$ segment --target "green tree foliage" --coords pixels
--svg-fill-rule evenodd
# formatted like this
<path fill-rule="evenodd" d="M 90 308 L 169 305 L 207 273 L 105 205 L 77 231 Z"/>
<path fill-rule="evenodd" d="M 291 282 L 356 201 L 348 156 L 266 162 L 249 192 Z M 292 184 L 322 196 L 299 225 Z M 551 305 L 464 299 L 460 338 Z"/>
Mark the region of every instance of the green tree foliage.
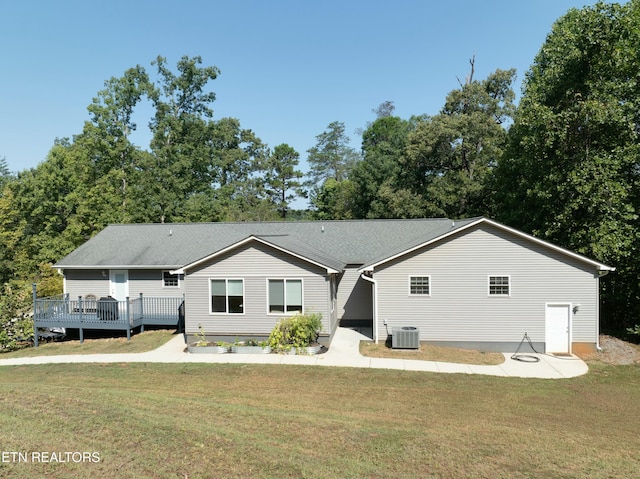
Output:
<path fill-rule="evenodd" d="M 105 83 L 105 89 L 101 90 L 88 108 L 92 120 L 86 122 L 82 134 L 75 139 L 75 143 L 83 145 L 84 151 L 91 163 L 90 177 L 84 180 L 96 183 L 100 191 L 112 193 L 117 203 L 108 202 L 108 209 L 119 222 L 131 221 L 131 193 L 128 186 L 136 181 L 135 175 L 141 160 L 140 150 L 132 144 L 129 138 L 132 132 L 138 127 L 132 120 L 135 107 L 143 97 L 152 93 L 152 87 L 146 71 L 139 65 L 134 68 L 128 69 L 121 78 L 113 77 Z"/>
<path fill-rule="evenodd" d="M 387 104 L 383 104 L 378 110 L 378 118 L 363 132 L 362 141 L 362 161 L 358 162 L 350 173 L 349 178 L 353 184 L 352 213 L 353 217 L 368 218 L 405 217 L 410 204 L 396 204 L 397 191 L 403 189 L 400 182 L 401 168 L 401 163 L 405 154 L 409 134 L 415 127 L 416 123 L 415 119 L 407 121 L 391 115 L 392 109 L 382 109 Z M 421 211 L 412 212 L 411 216 L 421 216 Z"/>
<path fill-rule="evenodd" d="M 299 153 L 293 148 L 286 144 L 277 145 L 268 157 L 264 166 L 264 183 L 267 195 L 276 206 L 281 218 L 285 218 L 291 202 L 296 198 L 307 195 L 300 181 L 304 174 L 297 169 L 299 162 Z"/>
<path fill-rule="evenodd" d="M 216 97 L 208 88 L 208 82 L 218 75 L 217 67 L 200 67 L 200 57 L 184 57 L 177 63 L 177 74 L 171 71 L 161 56 L 155 62 L 158 77 L 155 84 L 140 65 L 127 70 L 121 78 L 110 78 L 88 107 L 90 119 L 85 122 L 82 132 L 70 140 L 57 140 L 44 162 L 15 176 L 9 173 L 5 160 L 0 161 L 0 282 L 11 285 L 10 294 L 30 297 L 31 282 L 48 283 L 46 294 L 60 292 L 61 281 L 57 273 L 51 278 L 42 272 L 52 272 L 51 265 L 110 223 L 141 221 L 211 221 L 233 219 L 272 219 L 276 214 L 276 207 L 267 199 L 262 183 L 256 174 L 267 149 L 252 131 L 241 128 L 238 120 L 229 118 L 213 121 L 211 103 Z M 136 107 L 144 97 L 155 107 L 155 114 L 150 123 L 153 137 L 148 151 L 133 145 L 129 137 L 136 128 L 133 118 Z M 10 315 L 8 306 L 0 312 Z"/>
<path fill-rule="evenodd" d="M 629 326 L 640 316 L 639 267 L 638 255 L 640 244 L 638 226 L 640 155 L 640 73 L 640 2 L 633 0 L 625 5 L 599 3 L 579 10 L 573 9 L 555 23 L 526 77 L 526 84 L 510 136 L 510 148 L 497 170 L 496 197 L 499 218 L 509 224 L 616 267 L 618 271 L 603 281 L 604 312 L 610 326 Z"/>
<path fill-rule="evenodd" d="M 341 220 L 358 218 L 355 215 L 356 207 L 355 203 L 356 197 L 356 187 L 353 181 L 349 180 L 338 181 L 333 178 L 328 178 L 317 192 L 313 201 L 314 205 L 313 218 L 323 220 Z"/>
<path fill-rule="evenodd" d="M 0 192 L 3 189 L 5 184 L 12 179 L 13 175 L 11 173 L 9 168 L 8 163 L 5 157 L 0 157 Z"/>
<path fill-rule="evenodd" d="M 337 181 L 341 181 L 347 178 L 348 174 L 358 158 L 357 153 L 349 145 L 350 138 L 345 134 L 345 126 L 343 122 L 334 121 L 328 125 L 327 129 L 322 133 L 316 136 L 317 144 L 308 150 L 307 162 L 309 166 L 308 179 L 308 185 L 317 187 L 321 186 L 327 179 L 332 178 Z"/>
<path fill-rule="evenodd" d="M 139 189 L 139 197 L 144 197 L 147 203 L 147 214 L 151 209 L 153 221 L 169 222 L 183 215 L 183 205 L 191 193 L 202 191 L 209 163 L 206 139 L 210 130 L 208 121 L 213 115 L 211 104 L 215 99 L 215 93 L 207 89 L 208 81 L 217 79 L 219 71 L 216 67 L 199 67 L 202 62 L 200 57 L 190 58 L 184 55 L 177 65 L 178 74 L 171 71 L 163 57 L 159 56 L 153 63 L 157 68 L 159 86 L 154 87 L 151 96 L 155 109 L 155 115 L 150 125 L 153 136 L 151 143 L 152 156 L 148 156 L 141 166 L 142 172 L 142 180 Z"/>
<path fill-rule="evenodd" d="M 471 72 L 460 88 L 449 93 L 443 108 L 438 115 L 424 118 L 409 135 L 406 153 L 400 160 L 401 177 L 399 194 L 409 199 L 413 198 L 414 204 L 406 205 L 423 212 L 421 216 L 443 216 L 455 218 L 489 214 L 489 185 L 493 170 L 504 149 L 507 133 L 505 126 L 509 123 L 513 110 L 514 93 L 511 86 L 515 75 L 515 70 L 497 70 L 481 82 L 473 79 L 475 61 L 471 60 Z"/>
<path fill-rule="evenodd" d="M 343 122 L 333 121 L 328 126 L 326 131 L 316 136 L 317 144 L 308 150 L 307 162 L 309 166 L 308 180 L 305 185 L 310 188 L 311 203 L 316 210 L 320 206 L 318 197 L 327 195 L 322 193 L 325 182 L 330 179 L 339 183 L 347 179 L 351 171 L 360 159 L 359 154 L 348 145 L 350 140 L 345 131 L 345 126 Z M 325 202 L 323 207 L 329 204 Z"/>
<path fill-rule="evenodd" d="M 326 131 L 316 136 L 317 144 L 308 150 L 308 156 L 307 161 L 309 165 L 309 177 L 311 185 L 320 185 L 329 178 L 333 178 L 337 181 L 341 181 L 347 178 L 348 174 L 359 159 L 359 155 L 354 149 L 349 146 L 350 139 L 345 132 L 345 125 L 341 122 L 335 121 L 329 124 Z"/>
<path fill-rule="evenodd" d="M 252 130 L 242 128 L 238 119 L 232 118 L 225 118 L 211 124 L 211 132 L 208 137 L 209 155 L 207 185 L 214 190 L 212 193 L 217 202 L 215 220 L 244 220 L 264 218 L 266 203 L 262 179 L 255 176 L 268 154 L 266 147 Z"/>

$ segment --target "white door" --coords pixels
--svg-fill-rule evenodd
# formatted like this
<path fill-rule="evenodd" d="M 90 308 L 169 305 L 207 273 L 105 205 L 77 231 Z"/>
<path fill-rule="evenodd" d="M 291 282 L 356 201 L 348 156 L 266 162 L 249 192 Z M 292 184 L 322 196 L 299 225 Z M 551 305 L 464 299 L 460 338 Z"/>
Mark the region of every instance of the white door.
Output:
<path fill-rule="evenodd" d="M 546 304 L 545 327 L 545 338 L 546 346 L 545 351 L 549 353 L 570 353 L 570 331 L 571 309 L 571 304 Z"/>
<path fill-rule="evenodd" d="M 110 296 L 111 296 L 119 301 L 125 301 L 129 295 L 128 280 L 128 270 L 110 270 Z"/>

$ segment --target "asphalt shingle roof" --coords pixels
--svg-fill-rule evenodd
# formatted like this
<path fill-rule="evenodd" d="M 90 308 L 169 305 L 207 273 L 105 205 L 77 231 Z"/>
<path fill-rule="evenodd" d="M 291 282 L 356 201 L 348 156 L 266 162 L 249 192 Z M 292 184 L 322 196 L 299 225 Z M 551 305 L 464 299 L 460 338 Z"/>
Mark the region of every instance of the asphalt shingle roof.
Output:
<path fill-rule="evenodd" d="M 435 219 L 278 222 L 250 223 L 194 223 L 110 225 L 87 242 L 59 261 L 54 267 L 67 268 L 180 268 L 216 253 L 252 236 L 258 237 L 281 248 L 334 269 L 347 264 L 361 265 L 379 261 L 423 243 L 432 240 L 478 219 L 463 220 Z"/>

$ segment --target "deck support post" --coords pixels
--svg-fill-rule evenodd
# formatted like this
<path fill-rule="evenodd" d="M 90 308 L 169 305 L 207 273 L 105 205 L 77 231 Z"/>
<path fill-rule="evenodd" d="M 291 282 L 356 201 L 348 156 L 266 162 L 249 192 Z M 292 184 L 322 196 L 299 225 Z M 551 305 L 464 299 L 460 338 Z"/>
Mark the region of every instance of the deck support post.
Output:
<path fill-rule="evenodd" d="M 140 299 L 140 306 L 141 316 L 142 322 L 140 331 L 141 333 L 144 332 L 144 315 L 145 317 L 144 307 L 143 294 L 142 291 L 139 295 Z"/>
<path fill-rule="evenodd" d="M 127 341 L 130 341 L 131 337 L 131 327 L 130 318 L 129 301 L 129 297 L 126 297 L 125 310 L 125 318 L 127 329 L 126 328 L 127 337 Z"/>
<path fill-rule="evenodd" d="M 34 330 L 34 347 L 38 347 L 39 343 L 38 342 L 39 338 L 38 333 L 38 329 L 36 323 L 37 315 L 36 311 L 37 297 L 37 290 L 36 283 L 32 283 L 33 310 Z"/>
<path fill-rule="evenodd" d="M 84 316 L 82 304 L 82 296 L 78 296 L 78 305 L 80 316 L 80 326 L 79 331 L 80 343 L 83 344 L 84 338 L 83 332 L 82 325 L 84 318 Z"/>

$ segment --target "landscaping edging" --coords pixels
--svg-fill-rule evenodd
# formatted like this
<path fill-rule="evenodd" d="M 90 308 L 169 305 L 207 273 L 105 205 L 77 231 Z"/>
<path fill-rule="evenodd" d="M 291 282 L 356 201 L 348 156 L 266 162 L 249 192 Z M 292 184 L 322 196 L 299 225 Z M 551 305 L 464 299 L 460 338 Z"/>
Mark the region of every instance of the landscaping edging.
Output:
<path fill-rule="evenodd" d="M 259 346 L 237 345 L 233 345 L 231 348 L 231 353 L 242 354 L 267 354 L 271 353 L 271 346 Z"/>
<path fill-rule="evenodd" d="M 227 353 L 231 350 L 227 346 L 211 345 L 199 346 L 195 344 L 190 344 L 186 347 L 189 353 L 198 354 L 222 354 Z"/>

